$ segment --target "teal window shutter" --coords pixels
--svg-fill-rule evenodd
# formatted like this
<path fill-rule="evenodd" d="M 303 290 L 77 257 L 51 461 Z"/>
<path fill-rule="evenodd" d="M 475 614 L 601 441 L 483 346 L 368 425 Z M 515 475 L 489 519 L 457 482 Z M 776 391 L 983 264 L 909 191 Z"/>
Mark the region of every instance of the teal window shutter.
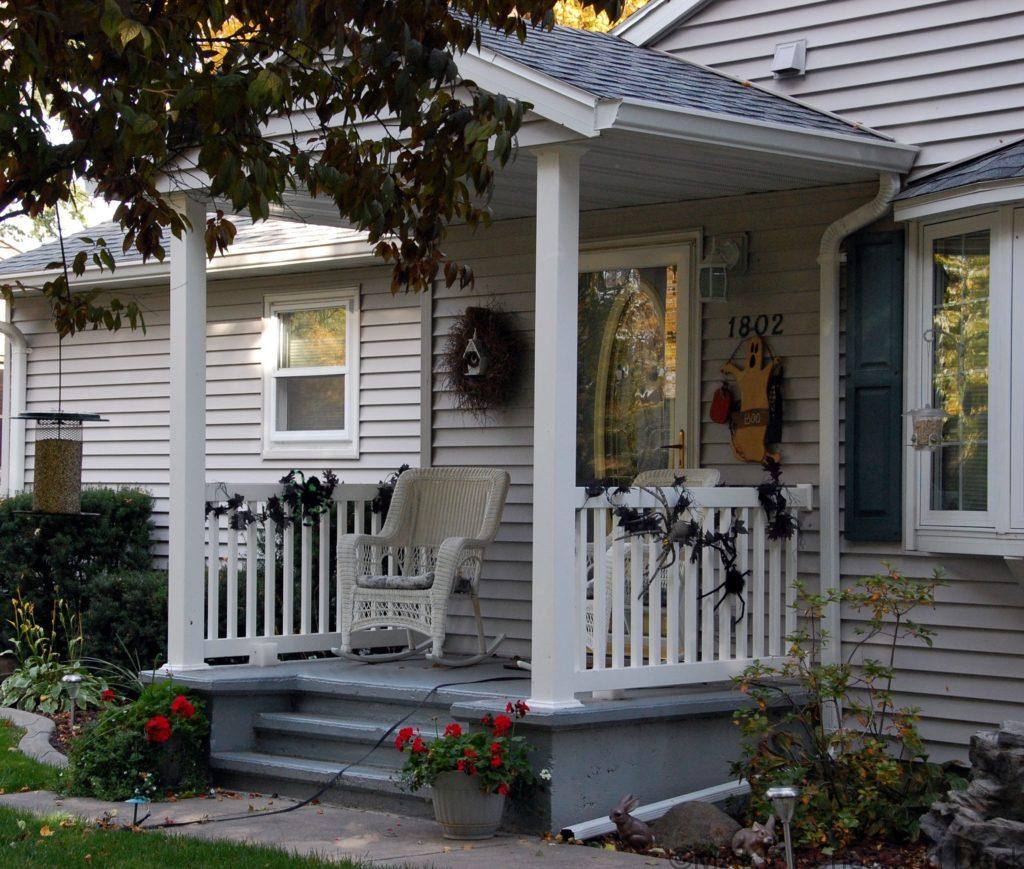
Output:
<path fill-rule="evenodd" d="M 862 233 L 853 237 L 848 247 L 847 340 L 845 392 L 845 538 L 859 541 L 899 541 L 902 536 L 902 460 L 904 256 L 904 235 L 902 231 Z"/>

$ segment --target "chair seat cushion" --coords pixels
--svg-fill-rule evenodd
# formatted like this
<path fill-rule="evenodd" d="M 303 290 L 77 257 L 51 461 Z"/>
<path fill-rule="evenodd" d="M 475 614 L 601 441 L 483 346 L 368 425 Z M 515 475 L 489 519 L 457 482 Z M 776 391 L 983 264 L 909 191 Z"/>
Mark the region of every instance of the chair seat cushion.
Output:
<path fill-rule="evenodd" d="M 369 589 L 402 590 L 406 591 L 415 590 L 425 590 L 432 587 L 434 580 L 435 573 L 431 571 L 426 573 L 411 575 L 362 575 L 357 578 L 356 583 L 359 588 Z"/>

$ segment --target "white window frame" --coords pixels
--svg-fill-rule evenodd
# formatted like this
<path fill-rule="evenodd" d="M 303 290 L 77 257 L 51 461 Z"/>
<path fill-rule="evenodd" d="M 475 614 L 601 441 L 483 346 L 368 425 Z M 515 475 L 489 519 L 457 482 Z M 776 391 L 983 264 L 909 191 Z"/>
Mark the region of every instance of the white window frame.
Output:
<path fill-rule="evenodd" d="M 359 287 L 346 288 L 313 292 L 268 294 L 264 298 L 264 314 L 262 340 L 263 394 L 262 412 L 263 424 L 263 457 L 286 459 L 354 459 L 359 457 Z M 340 306 L 346 310 L 346 364 L 342 366 L 310 367 L 291 369 L 279 369 L 280 314 Z M 303 431 L 278 431 L 277 426 L 277 386 L 279 378 L 319 376 L 345 374 L 345 428 L 341 430 Z"/>
<path fill-rule="evenodd" d="M 907 447 L 905 540 L 907 548 L 943 553 L 1019 555 L 1024 539 L 1024 443 L 1019 417 L 1024 411 L 1024 394 L 1015 398 L 1011 374 L 1019 385 L 1024 368 L 1024 348 L 1014 351 L 1014 336 L 1019 344 L 1024 338 L 1024 318 L 1012 300 L 1014 286 L 1019 287 L 1024 260 L 1024 247 L 1013 241 L 1015 210 L 1009 205 L 963 216 L 944 215 L 915 223 L 910 230 L 910 255 L 908 259 L 908 311 L 906 327 L 906 411 L 932 404 L 932 344 L 924 337 L 932 328 L 934 290 L 931 246 L 936 239 L 986 229 L 990 232 L 989 343 L 988 499 L 985 511 L 947 511 L 931 509 L 931 472 L 934 452 Z M 909 444 L 911 420 L 907 417 L 905 443 Z M 1024 226 L 1024 211 L 1017 211 L 1018 226 Z M 1019 258 L 1014 267 L 1014 247 Z"/>

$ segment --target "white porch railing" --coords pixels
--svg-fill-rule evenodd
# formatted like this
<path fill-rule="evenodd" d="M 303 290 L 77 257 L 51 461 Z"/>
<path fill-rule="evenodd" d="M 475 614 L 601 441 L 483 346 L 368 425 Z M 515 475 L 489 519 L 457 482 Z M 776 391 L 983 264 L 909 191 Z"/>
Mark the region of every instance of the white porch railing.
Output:
<path fill-rule="evenodd" d="M 375 485 L 338 484 L 332 495 L 333 506 L 311 525 L 288 522 L 280 529 L 268 518 L 236 530 L 231 528 L 234 511 L 220 516 L 206 516 L 206 594 L 204 658 L 248 655 L 258 642 L 275 642 L 278 653 L 326 651 L 340 644 L 340 601 L 335 570 L 337 541 L 343 533 L 378 532 L 380 518 L 368 508 L 378 489 Z M 278 484 L 258 485 L 207 483 L 206 501 L 220 503 L 239 493 L 254 515 L 261 516 L 270 497 L 281 493 Z M 400 642 L 407 636 L 402 630 Z"/>
<path fill-rule="evenodd" d="M 784 638 L 796 625 L 792 606 L 797 569 L 798 532 L 785 542 L 766 539 L 766 521 L 754 488 L 690 488 L 694 500 L 693 515 L 703 530 L 727 530 L 736 515 L 749 532 L 737 538 L 737 569 L 747 573 L 743 607 L 736 596 L 723 597 L 724 589 L 708 594 L 722 584 L 725 571 L 718 553 L 705 546 L 698 564 L 691 561 L 692 546 L 678 547 L 672 564 L 661 571 L 654 570 L 661 546 L 652 536 L 624 538 L 606 497 L 588 498 L 585 489 L 577 489 L 576 534 L 575 550 L 576 626 L 574 688 L 577 692 L 690 684 L 731 678 L 757 658 L 769 663 L 785 656 Z M 812 503 L 811 485 L 788 487 L 788 503 L 794 509 L 810 510 Z M 616 504 L 632 507 L 658 507 L 658 502 L 648 493 L 636 490 L 614 499 Z M 645 602 L 636 597 L 650 573 L 654 573 Z M 672 504 L 677 496 L 676 490 L 664 489 Z"/>

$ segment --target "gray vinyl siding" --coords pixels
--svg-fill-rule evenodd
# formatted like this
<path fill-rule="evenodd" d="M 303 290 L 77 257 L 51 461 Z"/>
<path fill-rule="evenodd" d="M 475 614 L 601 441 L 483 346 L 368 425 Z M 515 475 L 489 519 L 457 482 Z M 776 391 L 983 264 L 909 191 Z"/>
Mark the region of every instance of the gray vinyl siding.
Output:
<path fill-rule="evenodd" d="M 1024 133 L 1024 117 L 1019 110 L 1024 98 L 1024 8 L 1018 0 L 792 0 L 783 4 L 767 0 L 714 0 L 653 45 L 859 122 L 904 142 L 922 147 L 914 174 L 984 150 Z M 775 44 L 802 38 L 808 40 L 807 75 L 790 79 L 774 79 L 769 68 Z"/>
<path fill-rule="evenodd" d="M 346 483 L 375 483 L 401 463 L 418 464 L 420 445 L 420 310 L 418 298 L 390 294 L 387 269 L 376 268 L 238 280 L 211 280 L 208 288 L 207 365 L 207 480 L 273 483 L 293 466 L 317 473 L 328 463 Z M 361 286 L 360 458 L 311 463 L 262 458 L 262 380 L 260 352 L 264 294 L 354 286 Z M 87 425 L 83 477 L 87 485 L 140 485 L 152 492 L 156 501 L 156 554 L 165 553 L 168 482 L 168 430 L 169 384 L 168 299 L 165 287 L 136 291 L 146 312 L 147 331 L 85 332 L 64 341 L 63 407 L 71 410 L 101 413 L 110 421 Z M 18 302 L 12 319 L 26 334 L 30 349 L 27 373 L 27 410 L 52 410 L 57 402 L 57 340 L 41 303 Z M 26 435 L 26 486 L 33 484 L 34 428 L 30 423 Z"/>

